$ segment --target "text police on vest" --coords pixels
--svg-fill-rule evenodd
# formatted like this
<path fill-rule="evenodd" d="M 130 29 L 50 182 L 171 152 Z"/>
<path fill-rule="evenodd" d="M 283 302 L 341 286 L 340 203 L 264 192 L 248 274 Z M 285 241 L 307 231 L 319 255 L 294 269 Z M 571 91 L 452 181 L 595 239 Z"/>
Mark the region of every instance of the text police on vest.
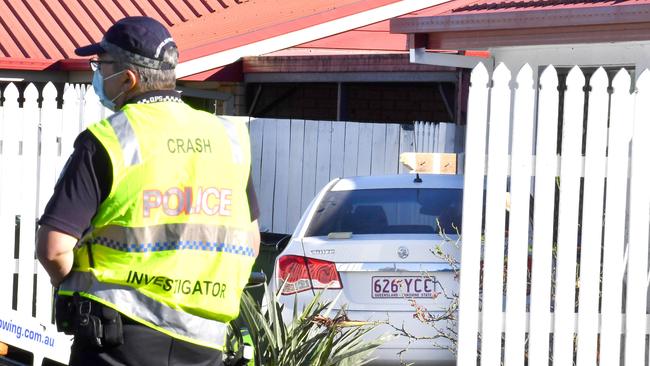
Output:
<path fill-rule="evenodd" d="M 172 153 L 211 153 L 211 141 L 208 139 L 194 138 L 196 139 L 185 139 L 177 138 L 175 139 L 168 139 L 167 144 L 168 150 Z"/>
<path fill-rule="evenodd" d="M 182 214 L 204 214 L 210 216 L 218 215 L 223 216 L 231 216 L 232 193 L 232 189 L 209 187 L 199 187 L 195 189 L 194 187 L 172 187 L 163 192 L 157 189 L 143 190 L 143 217 L 150 217 L 152 209 L 162 208 L 163 213 L 168 216 L 178 216 Z"/>

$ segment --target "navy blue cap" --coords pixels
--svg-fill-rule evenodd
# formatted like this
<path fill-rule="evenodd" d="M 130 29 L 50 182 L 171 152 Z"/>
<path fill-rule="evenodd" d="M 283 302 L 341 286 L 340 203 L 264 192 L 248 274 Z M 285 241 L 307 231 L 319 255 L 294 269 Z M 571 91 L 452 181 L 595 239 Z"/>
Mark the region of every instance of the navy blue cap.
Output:
<path fill-rule="evenodd" d="M 153 18 L 140 16 L 122 18 L 109 28 L 100 42 L 86 46 L 77 48 L 74 53 L 79 56 L 89 56 L 108 52 L 140 66 L 156 69 L 173 69 L 176 65 L 162 62 L 165 49 L 169 47 L 176 47 L 174 40 L 165 26 Z"/>

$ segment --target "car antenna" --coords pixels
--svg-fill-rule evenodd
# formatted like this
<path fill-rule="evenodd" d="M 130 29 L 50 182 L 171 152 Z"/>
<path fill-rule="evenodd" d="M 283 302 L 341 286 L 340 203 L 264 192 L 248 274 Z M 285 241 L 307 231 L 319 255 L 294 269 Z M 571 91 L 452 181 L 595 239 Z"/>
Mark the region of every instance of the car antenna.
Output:
<path fill-rule="evenodd" d="M 418 152 L 417 145 L 416 125 L 417 121 L 414 121 L 413 124 L 414 146 L 416 154 Z M 416 166 L 416 176 L 413 181 L 413 183 L 422 183 L 422 179 L 420 177 Z M 417 166 L 417 161 L 416 164 Z"/>

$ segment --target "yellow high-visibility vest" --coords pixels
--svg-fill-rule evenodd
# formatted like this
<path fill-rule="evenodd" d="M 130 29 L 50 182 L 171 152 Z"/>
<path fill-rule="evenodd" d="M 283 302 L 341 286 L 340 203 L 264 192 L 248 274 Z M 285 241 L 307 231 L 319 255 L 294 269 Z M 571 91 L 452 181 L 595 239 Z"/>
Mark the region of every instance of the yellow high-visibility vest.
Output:
<path fill-rule="evenodd" d="M 113 181 L 110 194 L 100 206 L 89 231 L 79 242 L 74 251 L 73 271 L 60 287 L 59 294 L 70 296 L 75 292 L 113 308 L 139 322 L 176 338 L 216 349 L 222 349 L 228 322 L 238 316 L 241 293 L 248 280 L 255 257 L 252 245 L 253 235 L 246 189 L 250 171 L 250 143 L 246 125 L 192 109 L 184 103 L 160 102 L 148 104 L 128 104 L 117 113 L 88 128 L 108 151 L 112 165 Z"/>

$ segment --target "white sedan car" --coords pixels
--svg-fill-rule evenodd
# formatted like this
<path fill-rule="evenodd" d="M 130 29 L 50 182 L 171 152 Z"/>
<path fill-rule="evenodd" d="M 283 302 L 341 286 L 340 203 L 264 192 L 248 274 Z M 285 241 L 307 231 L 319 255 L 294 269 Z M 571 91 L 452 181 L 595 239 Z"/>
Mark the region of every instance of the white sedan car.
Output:
<path fill-rule="evenodd" d="M 456 244 L 461 227 L 463 177 L 458 175 L 405 175 L 369 176 L 333 180 L 320 191 L 304 213 L 289 243 L 276 260 L 270 287 L 277 289 L 284 285 L 281 300 L 285 305 L 285 320 L 290 321 L 295 300 L 299 310 L 311 300 L 317 291 L 325 291 L 323 298 L 334 299 L 339 295 L 335 309 L 346 306 L 348 317 L 353 320 L 387 321 L 417 337 L 431 337 L 437 334 L 433 327 L 415 318 L 415 309 L 409 300 L 413 300 L 434 315 L 439 314 L 449 306 L 449 300 L 441 295 L 443 289 L 449 296 L 458 292 L 458 283 L 448 262 L 433 254 L 437 246 L 453 258 L 459 259 L 459 250 Z M 377 360 L 372 364 L 399 364 L 399 351 L 405 350 L 401 360 L 419 365 L 436 365 L 454 362 L 452 353 L 440 347 L 433 347 L 433 340 L 423 340 L 409 343 L 406 337 L 398 337 L 380 347 L 373 355 Z M 383 324 L 367 336 L 374 338 L 386 333 L 396 333 L 393 327 Z"/>

